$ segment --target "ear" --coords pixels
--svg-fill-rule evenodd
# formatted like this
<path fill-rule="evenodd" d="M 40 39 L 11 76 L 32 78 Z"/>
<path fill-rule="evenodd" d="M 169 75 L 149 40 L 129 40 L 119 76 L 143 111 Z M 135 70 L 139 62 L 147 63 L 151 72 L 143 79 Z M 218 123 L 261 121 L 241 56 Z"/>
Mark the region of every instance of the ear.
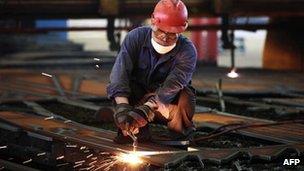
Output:
<path fill-rule="evenodd" d="M 155 20 L 153 13 L 151 16 L 151 27 L 153 31 L 156 31 L 157 29 L 156 22 L 156 18 Z"/>
<path fill-rule="evenodd" d="M 188 25 L 188 21 L 186 21 L 185 24 L 185 31 L 187 29 L 189 24 Z"/>
<path fill-rule="evenodd" d="M 156 24 L 156 20 L 154 16 L 154 14 L 152 14 L 151 17 L 151 24 L 154 25 Z"/>

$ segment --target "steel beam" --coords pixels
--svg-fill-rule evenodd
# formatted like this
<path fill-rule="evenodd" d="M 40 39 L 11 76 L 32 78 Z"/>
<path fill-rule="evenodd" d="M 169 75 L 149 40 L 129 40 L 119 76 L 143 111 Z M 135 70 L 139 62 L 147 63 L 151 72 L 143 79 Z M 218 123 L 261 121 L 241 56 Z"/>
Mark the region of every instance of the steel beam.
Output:
<path fill-rule="evenodd" d="M 1 10 L 0 13 L 1 18 L 66 18 L 98 18 L 102 17 L 104 18 L 112 16 L 121 17 L 132 17 L 136 16 L 143 17 L 148 17 L 150 16 L 157 1 L 153 0 L 124 0 L 126 1 L 111 0 L 111 2 L 106 2 L 106 0 L 9 0 L 3 2 L 0 6 Z M 210 8 L 210 4 L 211 0 L 193 0 L 191 1 L 187 1 L 186 3 L 189 9 L 190 14 L 202 14 L 207 15 L 211 13 Z"/>
<path fill-rule="evenodd" d="M 96 18 L 113 16 L 126 18 L 127 17 L 142 17 L 146 18 L 150 16 L 157 1 L 155 0 L 123 0 L 125 1 L 114 0 L 110 1 L 106 0 L 4 0 L 0 2 L 0 15 L 2 19 L 11 18 L 90 18 Z M 189 10 L 190 16 L 200 16 L 204 17 L 217 16 L 224 14 L 228 14 L 231 16 L 304 16 L 304 1 L 300 0 L 220 0 L 187 0 L 185 2 Z"/>

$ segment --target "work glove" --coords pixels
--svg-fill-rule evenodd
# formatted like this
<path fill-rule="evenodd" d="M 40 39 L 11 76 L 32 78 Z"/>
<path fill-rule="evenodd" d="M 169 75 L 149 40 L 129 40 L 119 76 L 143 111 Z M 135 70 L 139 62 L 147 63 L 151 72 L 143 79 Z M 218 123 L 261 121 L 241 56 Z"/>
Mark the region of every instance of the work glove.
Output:
<path fill-rule="evenodd" d="M 132 110 L 127 111 L 129 112 L 123 114 L 119 116 L 117 120 L 118 126 L 122 131 L 122 132 L 125 136 L 131 134 L 135 134 L 139 133 L 139 128 L 144 127 L 148 122 L 152 120 L 153 116 L 154 116 L 149 106 L 145 105 L 143 105 L 141 106 L 136 107 Z"/>
<path fill-rule="evenodd" d="M 154 110 L 149 107 L 149 106 L 144 104 L 144 105 L 139 106 L 134 108 L 134 109 L 127 113 L 131 116 L 137 121 L 138 127 L 142 127 L 144 126 L 149 122 L 153 121 L 154 117 Z"/>
<path fill-rule="evenodd" d="M 137 134 L 139 131 L 138 127 L 139 128 L 145 126 L 147 123 L 146 118 L 145 118 L 140 115 L 133 112 L 132 113 L 133 107 L 128 104 L 124 103 L 122 103 L 116 105 L 114 116 L 114 120 L 117 126 L 121 129 L 124 136 L 126 136 L 130 134 Z M 136 111 L 141 109 L 141 107 L 137 108 L 139 109 L 135 109 Z"/>
<path fill-rule="evenodd" d="M 117 104 L 115 108 L 114 119 L 116 125 L 123 131 L 123 130 L 127 130 L 129 129 L 129 125 L 131 125 L 133 121 L 133 119 L 132 117 L 128 115 L 128 111 L 129 113 L 133 108 L 132 106 L 126 103 L 120 103 L 122 104 Z M 124 134 L 125 136 L 125 133 Z"/>
<path fill-rule="evenodd" d="M 140 128 L 146 126 L 148 122 L 149 122 L 153 121 L 155 114 L 154 116 L 154 112 L 157 108 L 158 107 L 155 100 L 151 98 L 143 105 L 141 105 L 128 112 L 128 115 L 132 117 L 134 119 L 134 123 L 133 121 L 131 127 L 131 133 L 137 134 L 136 133 L 138 132 L 138 128 Z"/>

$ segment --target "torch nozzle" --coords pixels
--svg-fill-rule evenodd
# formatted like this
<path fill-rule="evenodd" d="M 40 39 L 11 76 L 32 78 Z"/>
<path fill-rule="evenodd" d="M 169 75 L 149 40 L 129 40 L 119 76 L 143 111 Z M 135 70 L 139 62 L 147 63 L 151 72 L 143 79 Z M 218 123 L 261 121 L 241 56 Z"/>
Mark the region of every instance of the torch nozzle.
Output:
<path fill-rule="evenodd" d="M 136 151 L 136 148 L 138 144 L 137 139 L 137 138 L 132 132 L 128 131 L 127 134 L 132 138 L 133 142 L 133 151 Z"/>

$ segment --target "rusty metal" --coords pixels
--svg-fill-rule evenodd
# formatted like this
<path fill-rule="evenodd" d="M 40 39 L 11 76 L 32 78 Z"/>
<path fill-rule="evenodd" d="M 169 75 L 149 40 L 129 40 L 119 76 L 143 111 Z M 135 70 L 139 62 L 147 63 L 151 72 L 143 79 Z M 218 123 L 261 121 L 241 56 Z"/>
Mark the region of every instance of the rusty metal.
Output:
<path fill-rule="evenodd" d="M 12 92 L 10 94 L 15 94 L 26 95 L 23 100 L 29 100 L 29 96 L 33 96 L 40 97 L 46 99 L 57 99 L 58 101 L 62 101 L 62 103 L 74 103 L 74 105 L 83 106 L 87 105 L 91 107 L 92 109 L 97 110 L 96 106 L 92 105 L 91 105 L 87 102 L 78 102 L 65 101 L 62 97 L 62 95 L 66 95 L 66 97 L 70 97 L 73 96 L 73 98 L 97 97 L 95 95 L 88 93 L 84 93 L 66 90 L 61 86 L 60 85 L 62 83 L 57 77 L 57 83 L 58 85 L 59 83 L 60 91 L 54 87 L 55 83 L 52 82 L 52 81 L 54 77 L 53 76 L 50 80 L 52 84 L 46 84 L 29 81 L 23 80 L 19 78 L 7 78 L 0 86 L 0 90 L 4 91 L 2 92 L 7 92 L 7 96 L 9 96 L 9 91 L 10 92 Z M 3 96 L 0 100 L 4 101 L 8 101 L 8 99 Z M 57 92 L 62 92 L 60 93 Z"/>
<path fill-rule="evenodd" d="M 67 124 L 62 121 L 54 119 L 52 120 L 45 120 L 44 117 L 37 116 L 26 114 L 10 112 L 0 112 L 0 117 L 2 121 L 8 122 L 13 125 L 21 128 L 27 131 L 30 131 L 34 133 L 49 137 L 66 142 L 66 141 L 77 144 L 83 144 L 89 147 L 98 149 L 109 152 L 115 154 L 122 152 L 129 152 L 133 150 L 133 145 L 122 145 L 116 144 L 112 141 L 116 134 L 115 132 L 99 129 L 90 129 L 90 127 L 82 126 L 78 124 L 71 123 Z M 178 150 L 172 148 L 166 147 L 166 148 L 153 144 L 150 143 L 146 144 L 138 144 L 137 150 L 142 151 L 159 151 Z M 156 165 L 160 165 L 159 161 L 153 159 L 147 158 L 146 160 Z"/>
<path fill-rule="evenodd" d="M 258 107 L 268 109 L 275 109 L 279 111 L 281 111 L 285 113 L 299 113 L 302 111 L 301 109 L 287 106 L 277 105 L 272 105 L 259 102 L 257 102 L 246 100 L 241 100 L 236 98 L 224 96 L 223 99 L 225 100 L 226 106 L 226 107 L 230 105 L 246 106 L 251 107 Z M 203 105 L 204 105 L 204 102 L 207 102 L 218 103 L 217 96 L 213 95 L 209 95 L 209 97 L 197 97 L 197 103 Z M 224 94 L 225 96 L 225 93 Z"/>
<path fill-rule="evenodd" d="M 304 145 L 303 143 L 299 143 L 297 144 L 281 145 L 267 146 L 263 147 L 243 148 L 221 149 L 199 148 L 197 148 L 197 151 L 185 152 L 177 154 L 166 154 L 168 158 L 167 159 L 168 163 L 172 164 L 180 162 L 180 161 L 188 156 L 193 155 L 191 156 L 196 156 L 202 160 L 205 160 L 210 161 L 214 163 L 221 164 L 230 162 L 234 159 L 245 155 L 249 156 L 250 158 L 266 160 L 266 161 L 270 161 L 275 159 L 278 158 L 283 155 L 287 152 L 293 152 L 299 155 L 304 152 Z"/>
<path fill-rule="evenodd" d="M 132 151 L 132 145 L 121 145 L 113 143 L 112 140 L 115 136 L 114 132 L 98 129 L 93 129 L 72 123 L 66 124 L 62 121 L 54 119 L 52 120 L 44 120 L 44 117 L 37 116 L 33 115 L 10 112 L 0 112 L 0 118 L 1 122 L 5 122 L 11 125 L 22 129 L 31 132 L 62 141 L 67 141 L 73 144 L 77 144 L 96 149 L 113 153 Z M 243 148 L 221 149 L 202 148 L 194 147 L 194 151 L 189 151 L 181 150 L 169 147 L 165 147 L 150 143 L 138 145 L 138 151 L 156 151 L 161 153 L 150 156 L 144 157 L 145 160 L 153 165 L 163 167 L 167 167 L 175 164 L 191 156 L 196 158 L 200 161 L 208 161 L 220 164 L 231 162 L 236 158 L 246 155 L 250 157 L 269 161 L 277 158 L 288 153 L 295 153 L 299 155 L 304 152 L 304 144 L 302 143 L 268 146 L 261 147 Z M 90 153 L 86 154 L 90 156 Z M 203 167 L 203 163 L 200 165 Z"/>
<path fill-rule="evenodd" d="M 268 127 L 280 125 L 294 124 L 301 123 L 299 124 L 304 124 L 304 120 L 292 120 L 290 121 L 286 121 L 271 123 L 258 123 L 252 124 L 236 124 L 226 125 L 222 126 L 215 130 L 216 131 L 208 134 L 208 135 L 197 138 L 193 140 L 194 142 L 195 143 L 200 141 L 204 141 L 205 140 L 214 138 L 230 132 L 242 129 L 249 128 L 266 127 Z M 232 128 L 229 128 L 230 127 Z M 224 128 L 226 129 L 223 129 Z M 219 131 L 221 132 L 218 132 Z"/>
<path fill-rule="evenodd" d="M 263 98 L 262 100 L 267 103 L 272 104 L 279 105 L 290 106 L 304 108 L 304 97 L 302 98 Z"/>
<path fill-rule="evenodd" d="M 230 124 L 253 124 L 262 125 L 273 124 L 273 125 L 265 128 L 261 127 L 250 128 L 250 127 L 244 129 L 238 130 L 238 133 L 248 136 L 253 137 L 269 140 L 274 142 L 285 143 L 297 143 L 304 142 L 304 125 L 298 123 L 294 124 L 286 125 L 282 127 L 275 122 L 266 120 L 258 119 L 247 117 L 230 114 L 224 113 L 199 113 L 194 116 L 194 121 L 198 127 L 201 126 L 210 127 L 216 129 L 225 125 Z"/>

